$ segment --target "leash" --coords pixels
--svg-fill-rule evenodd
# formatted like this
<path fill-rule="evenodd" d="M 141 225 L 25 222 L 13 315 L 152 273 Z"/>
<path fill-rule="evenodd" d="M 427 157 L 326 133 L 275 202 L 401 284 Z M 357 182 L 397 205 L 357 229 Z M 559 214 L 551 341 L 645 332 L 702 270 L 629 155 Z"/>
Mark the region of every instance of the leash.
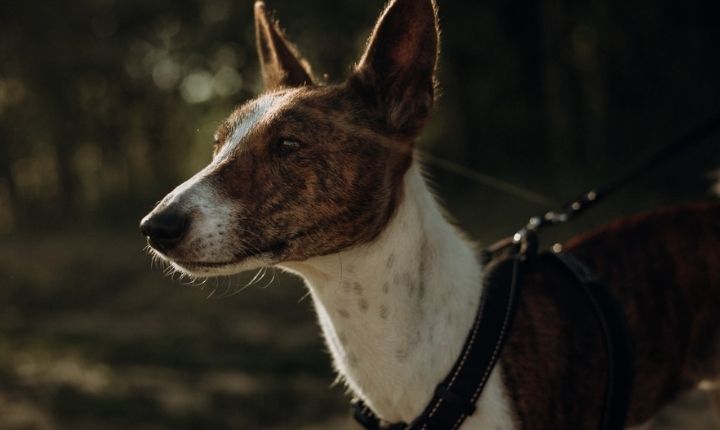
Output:
<path fill-rule="evenodd" d="M 596 202 L 636 179 L 643 172 L 671 158 L 682 150 L 700 143 L 720 129 L 720 113 L 708 118 L 686 134 L 675 140 L 670 142 L 651 155 L 633 169 L 607 183 L 604 187 L 589 191 L 563 206 L 561 211 L 546 213 L 541 222 L 554 224 L 564 222 L 578 215 Z M 434 155 L 426 151 L 418 150 L 423 160 L 449 172 L 473 181 L 492 189 L 517 197 L 530 203 L 546 206 L 556 206 L 555 200 L 537 192 L 501 179 L 484 174 L 449 160 Z"/>
<path fill-rule="evenodd" d="M 557 206 L 559 202 L 539 193 L 501 179 L 488 175 L 479 172 L 449 160 L 434 155 L 426 151 L 416 149 L 422 161 L 432 164 L 451 173 L 465 178 L 480 184 L 484 186 L 519 198 L 528 202 L 546 207 L 551 206 Z"/>
<path fill-rule="evenodd" d="M 536 233 L 547 227 L 565 223 L 576 218 L 617 191 L 635 180 L 644 172 L 675 157 L 679 153 L 701 143 L 720 130 L 720 112 L 707 119 L 685 134 L 674 140 L 669 142 L 633 168 L 611 180 L 603 186 L 593 189 L 582 194 L 577 198 L 567 203 L 558 211 L 548 211 L 544 215 L 532 217 L 524 227 L 513 236 L 502 239 L 485 248 L 482 252 L 482 261 L 488 262 L 501 251 L 510 247 L 516 242 L 523 242 L 530 231 Z"/>

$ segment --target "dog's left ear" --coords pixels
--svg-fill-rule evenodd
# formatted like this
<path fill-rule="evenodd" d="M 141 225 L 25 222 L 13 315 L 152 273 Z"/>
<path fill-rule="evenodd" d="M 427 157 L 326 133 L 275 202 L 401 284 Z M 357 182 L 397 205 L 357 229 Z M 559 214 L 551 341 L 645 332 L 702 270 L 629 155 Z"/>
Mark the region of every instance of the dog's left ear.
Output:
<path fill-rule="evenodd" d="M 298 54 L 296 49 L 285 39 L 277 23 L 270 19 L 267 14 L 264 2 L 258 1 L 254 5 L 257 46 L 265 89 L 271 90 L 283 87 L 290 87 L 314 84 L 312 77 L 309 64 Z"/>
<path fill-rule="evenodd" d="M 373 94 L 374 100 L 384 112 L 390 131 L 408 135 L 416 135 L 428 119 L 434 100 L 435 76 L 439 47 L 439 30 L 435 0 L 392 0 L 382 14 L 368 42 L 367 47 L 351 78 L 351 83 L 358 83 L 366 94 Z"/>

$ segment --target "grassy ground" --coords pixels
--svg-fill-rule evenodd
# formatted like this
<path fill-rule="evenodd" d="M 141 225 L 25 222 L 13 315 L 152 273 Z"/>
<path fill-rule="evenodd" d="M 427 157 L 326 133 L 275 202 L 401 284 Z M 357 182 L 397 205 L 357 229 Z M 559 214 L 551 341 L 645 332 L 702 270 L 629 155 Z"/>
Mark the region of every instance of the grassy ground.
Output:
<path fill-rule="evenodd" d="M 269 277 L 241 292 L 236 292 L 248 279 L 221 280 L 201 286 L 185 286 L 164 277 L 159 269 L 151 270 L 149 260 L 142 252 L 142 239 L 133 235 L 95 231 L 55 234 L 27 234 L 2 239 L 0 249 L 0 429 L 343 429 L 355 429 L 348 419 L 346 398 L 341 387 L 330 388 L 334 378 L 317 328 L 309 299 L 298 302 L 306 293 L 298 283 L 283 276 L 266 287 Z M 712 429 L 703 398 L 693 394 L 657 420 L 658 429 Z"/>
<path fill-rule="evenodd" d="M 329 388 L 334 378 L 315 325 L 309 299 L 297 304 L 305 290 L 284 278 L 263 289 L 269 278 L 238 294 L 222 298 L 246 283 L 248 279 L 222 280 L 201 287 L 185 286 L 163 277 L 161 270 L 151 270 L 148 258 L 142 252 L 142 239 L 94 232 L 6 239 L 0 246 L 0 428 L 17 429 L 240 429 L 339 428 L 347 417 L 345 399 L 340 388 Z"/>

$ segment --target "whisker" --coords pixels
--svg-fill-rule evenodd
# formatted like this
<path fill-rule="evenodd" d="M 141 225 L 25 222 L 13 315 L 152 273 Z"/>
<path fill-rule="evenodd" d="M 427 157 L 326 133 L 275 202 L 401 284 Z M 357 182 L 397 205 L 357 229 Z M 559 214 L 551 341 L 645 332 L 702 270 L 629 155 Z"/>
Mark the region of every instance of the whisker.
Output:
<path fill-rule="evenodd" d="M 250 286 L 257 282 L 260 279 L 263 272 L 263 268 L 258 269 L 258 270 L 254 276 L 245 286 L 246 287 Z"/>
<path fill-rule="evenodd" d="M 271 279 L 270 280 L 265 286 L 261 287 L 261 288 L 265 289 L 269 287 L 276 279 L 277 271 L 275 267 L 271 267 L 272 275 Z"/>
<path fill-rule="evenodd" d="M 306 293 L 302 296 L 300 298 L 297 303 L 302 303 L 307 297 L 311 295 L 311 290 L 309 289 L 307 289 Z"/>

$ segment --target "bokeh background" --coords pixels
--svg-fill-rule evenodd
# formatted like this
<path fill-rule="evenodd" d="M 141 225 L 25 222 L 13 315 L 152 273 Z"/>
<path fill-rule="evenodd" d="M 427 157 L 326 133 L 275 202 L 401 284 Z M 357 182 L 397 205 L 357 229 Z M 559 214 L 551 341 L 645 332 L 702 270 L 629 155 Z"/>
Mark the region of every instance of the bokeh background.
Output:
<path fill-rule="evenodd" d="M 166 192 L 209 161 L 213 130 L 233 107 L 260 91 L 250 0 L 4 0 L 0 2 L 0 429 L 350 429 L 343 388 L 337 386 L 304 289 L 296 280 L 271 272 L 244 289 L 249 277 L 212 280 L 198 287 L 167 278 L 143 252 L 144 242 L 137 230 L 138 221 Z M 440 75 L 442 90 L 433 122 L 418 143 L 425 152 L 545 195 L 559 203 L 627 169 L 660 146 L 720 110 L 720 4 L 715 0 L 653 0 L 439 1 L 444 32 Z M 312 63 L 316 72 L 331 82 L 341 80 L 357 56 L 384 0 L 269 0 L 286 31 Z M 583 218 L 544 237 L 546 243 L 625 214 L 676 202 L 708 198 L 709 172 L 720 165 L 720 138 L 716 136 L 659 167 Z M 448 209 L 472 237 L 486 243 L 511 233 L 532 215 L 551 208 L 499 191 L 430 163 L 428 169 Z M 711 428 L 703 398 L 692 394 L 657 420 L 660 428 Z"/>

